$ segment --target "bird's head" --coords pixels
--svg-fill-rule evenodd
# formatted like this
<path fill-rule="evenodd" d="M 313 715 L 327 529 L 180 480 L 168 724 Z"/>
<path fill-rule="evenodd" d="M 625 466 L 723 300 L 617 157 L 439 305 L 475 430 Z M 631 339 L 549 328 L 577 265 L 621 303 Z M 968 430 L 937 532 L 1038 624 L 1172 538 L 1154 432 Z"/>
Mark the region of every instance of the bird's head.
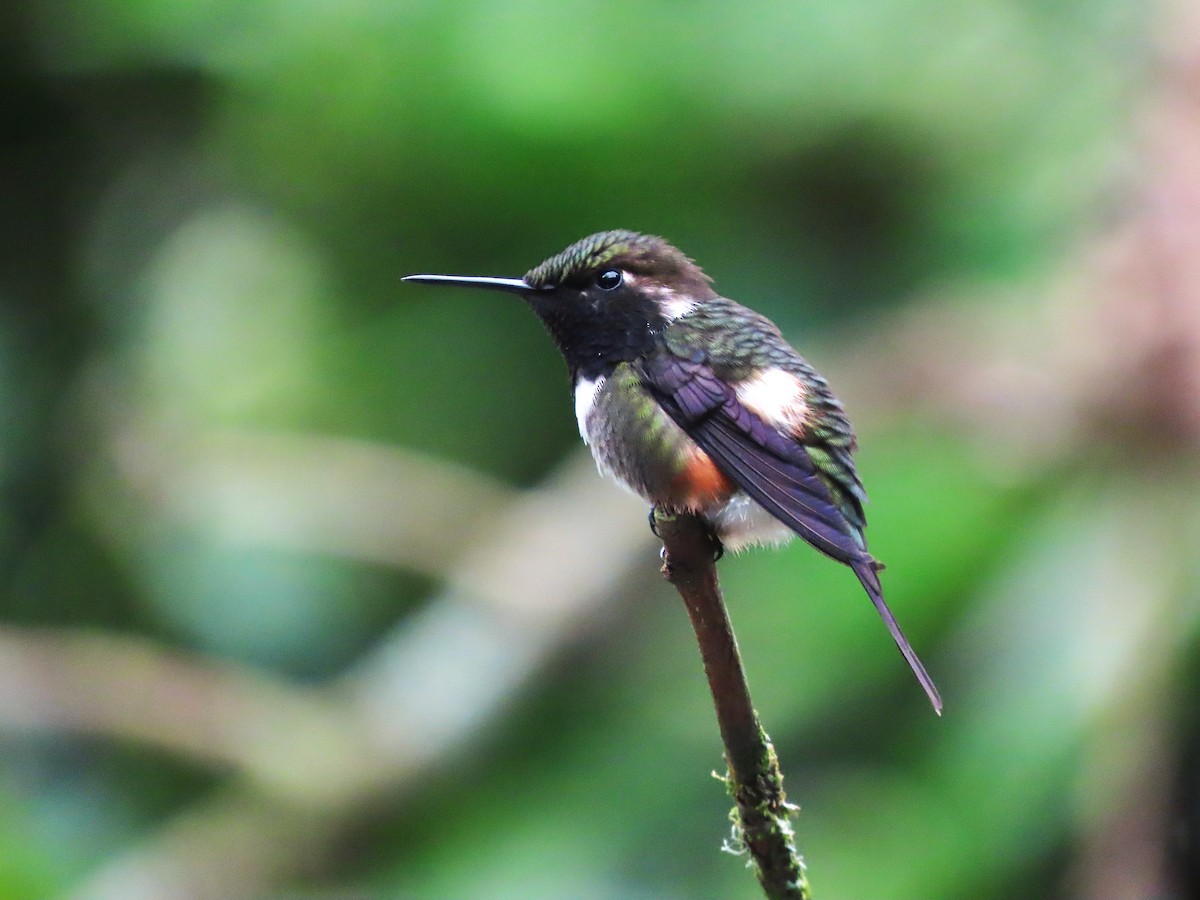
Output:
<path fill-rule="evenodd" d="M 519 279 L 469 276 L 411 275 L 405 281 L 454 285 L 504 291 L 521 295 L 542 319 L 574 372 L 600 372 L 619 362 L 637 358 L 663 327 L 715 295 L 707 275 L 689 258 L 662 238 L 623 230 L 600 232 L 580 240 L 536 266 Z"/>

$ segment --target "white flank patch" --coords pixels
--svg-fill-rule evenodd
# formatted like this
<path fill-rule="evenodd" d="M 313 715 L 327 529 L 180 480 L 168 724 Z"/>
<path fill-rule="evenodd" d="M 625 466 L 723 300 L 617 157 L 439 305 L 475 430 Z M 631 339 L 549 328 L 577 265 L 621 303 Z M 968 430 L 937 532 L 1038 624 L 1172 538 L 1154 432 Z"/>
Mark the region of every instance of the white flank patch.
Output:
<path fill-rule="evenodd" d="M 713 526 L 718 536 L 727 549 L 736 552 L 756 544 L 778 545 L 796 537 L 794 532 L 743 493 L 738 492 L 726 502 L 706 511 L 706 517 Z"/>
<path fill-rule="evenodd" d="M 807 413 L 805 385 L 799 377 L 782 369 L 772 367 L 736 385 L 737 397 L 742 404 L 766 421 L 785 431 L 797 431 L 803 427 Z"/>
<path fill-rule="evenodd" d="M 599 391 L 605 383 L 605 378 L 601 377 L 594 380 L 581 379 L 576 383 L 574 395 L 575 401 L 575 410 L 579 431 L 585 444 L 590 444 L 588 437 L 587 420 L 592 409 Z"/>

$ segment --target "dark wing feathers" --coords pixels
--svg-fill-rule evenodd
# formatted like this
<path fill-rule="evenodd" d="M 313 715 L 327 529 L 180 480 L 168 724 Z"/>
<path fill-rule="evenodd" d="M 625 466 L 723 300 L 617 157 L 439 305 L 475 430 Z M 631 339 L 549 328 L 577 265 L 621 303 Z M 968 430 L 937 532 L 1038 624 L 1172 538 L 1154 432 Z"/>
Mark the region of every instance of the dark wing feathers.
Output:
<path fill-rule="evenodd" d="M 839 511 L 829 498 L 829 492 L 811 464 L 805 467 L 792 460 L 783 459 L 745 435 L 726 415 L 718 414 L 695 427 L 691 437 L 748 495 L 774 516 L 818 549 L 836 559 L 848 563 L 862 553 Z"/>
<path fill-rule="evenodd" d="M 819 550 L 847 564 L 863 554 L 856 532 L 836 505 L 835 499 L 803 446 L 761 420 L 738 402 L 735 392 L 702 363 L 682 360 L 665 351 L 644 361 L 641 374 L 647 388 L 664 409 L 716 463 L 732 479 L 755 501 Z"/>
<path fill-rule="evenodd" d="M 885 602 L 876 570 L 881 566 L 867 553 L 861 535 L 865 523 L 861 507 L 865 494 L 852 462 L 853 436 L 841 417 L 828 443 L 816 435 L 813 450 L 825 465 L 820 467 L 802 443 L 770 426 L 738 401 L 735 390 L 696 357 L 684 359 L 665 349 L 642 360 L 640 375 L 647 389 L 667 413 L 747 495 L 817 549 L 852 568 L 938 714 L 943 707 L 939 692 Z"/>

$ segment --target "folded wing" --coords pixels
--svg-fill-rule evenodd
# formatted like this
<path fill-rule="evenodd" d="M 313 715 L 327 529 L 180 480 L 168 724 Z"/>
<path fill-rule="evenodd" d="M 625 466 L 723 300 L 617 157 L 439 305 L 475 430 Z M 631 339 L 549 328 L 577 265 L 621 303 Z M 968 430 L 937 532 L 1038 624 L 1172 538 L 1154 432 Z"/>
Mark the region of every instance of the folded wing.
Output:
<path fill-rule="evenodd" d="M 739 402 L 736 392 L 703 362 L 682 359 L 666 351 L 643 360 L 640 373 L 646 388 L 667 413 L 751 499 L 817 549 L 853 569 L 939 715 L 943 704 L 936 688 L 884 600 L 877 572 L 879 565 L 863 547 L 859 530 L 849 522 L 805 446 L 796 437 L 782 433 Z"/>

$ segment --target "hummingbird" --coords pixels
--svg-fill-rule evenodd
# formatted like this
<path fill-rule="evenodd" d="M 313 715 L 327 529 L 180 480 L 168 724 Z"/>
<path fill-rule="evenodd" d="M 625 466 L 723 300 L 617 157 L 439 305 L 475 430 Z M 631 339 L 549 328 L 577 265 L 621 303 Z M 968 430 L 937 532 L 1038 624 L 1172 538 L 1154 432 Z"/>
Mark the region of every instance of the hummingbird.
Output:
<path fill-rule="evenodd" d="M 518 295 L 532 307 L 561 351 L 569 370 L 579 431 L 601 471 L 651 503 L 652 509 L 696 514 L 706 522 L 721 546 L 736 550 L 758 544 L 779 544 L 797 535 L 824 554 L 852 568 L 939 716 L 943 705 L 939 693 L 885 601 L 878 572 L 884 567 L 869 554 L 865 538 L 865 490 L 852 458 L 857 440 L 846 413 L 826 382 L 763 315 L 718 294 L 699 265 L 661 237 L 615 229 L 586 236 L 517 278 L 423 274 L 409 275 L 403 281 L 501 291 Z"/>

